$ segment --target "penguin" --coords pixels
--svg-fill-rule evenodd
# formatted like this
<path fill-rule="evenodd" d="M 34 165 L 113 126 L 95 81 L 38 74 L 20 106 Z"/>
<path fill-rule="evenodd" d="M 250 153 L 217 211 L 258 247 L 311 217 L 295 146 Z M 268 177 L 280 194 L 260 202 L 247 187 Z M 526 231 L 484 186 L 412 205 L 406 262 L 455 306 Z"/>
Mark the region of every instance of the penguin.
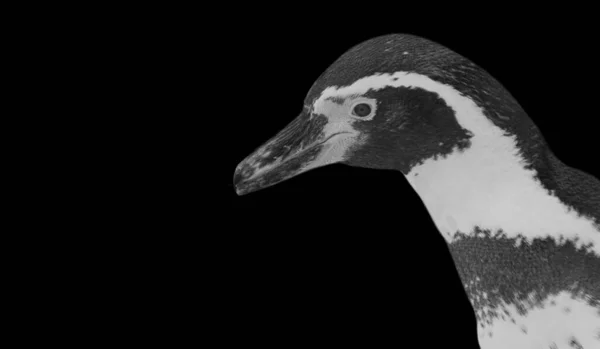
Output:
<path fill-rule="evenodd" d="M 482 68 L 459 54 L 435 42 L 408 34 L 393 34 L 374 38 L 359 44 L 342 55 L 318 78 L 305 97 L 303 110 L 290 124 L 238 164 L 233 181 L 237 195 L 245 195 L 268 187 L 317 168 L 337 163 L 360 167 L 400 171 L 418 195 L 437 229 L 446 242 L 462 284 L 477 320 L 477 339 L 481 348 L 600 348 L 600 181 L 592 175 L 566 165 L 553 154 L 538 128 L 510 93 Z"/>

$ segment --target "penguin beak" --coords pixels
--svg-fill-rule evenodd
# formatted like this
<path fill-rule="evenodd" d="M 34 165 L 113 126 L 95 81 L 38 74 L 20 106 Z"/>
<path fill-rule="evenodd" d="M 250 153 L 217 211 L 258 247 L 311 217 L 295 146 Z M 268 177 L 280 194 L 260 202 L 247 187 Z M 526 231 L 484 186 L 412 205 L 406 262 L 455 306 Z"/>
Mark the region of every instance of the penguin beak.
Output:
<path fill-rule="evenodd" d="M 238 165 L 234 175 L 234 184 L 238 195 L 244 195 L 276 184 L 306 171 L 342 160 L 345 147 L 335 147 L 341 139 L 354 133 L 350 126 L 338 123 L 332 124 L 329 118 L 323 115 L 312 115 L 305 111 L 274 137 L 260 147 Z"/>

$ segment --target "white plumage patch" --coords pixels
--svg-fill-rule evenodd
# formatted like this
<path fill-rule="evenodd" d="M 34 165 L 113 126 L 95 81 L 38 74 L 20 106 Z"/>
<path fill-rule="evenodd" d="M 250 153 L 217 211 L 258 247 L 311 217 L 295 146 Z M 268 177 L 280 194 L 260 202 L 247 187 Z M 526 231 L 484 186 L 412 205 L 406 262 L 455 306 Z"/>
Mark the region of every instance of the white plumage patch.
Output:
<path fill-rule="evenodd" d="M 307 164 L 302 170 L 302 172 L 319 167 L 342 161 L 346 158 L 347 152 L 352 146 L 361 144 L 365 142 L 367 136 L 360 133 L 353 127 L 354 123 L 371 120 L 376 113 L 377 107 L 376 100 L 355 95 L 336 94 L 335 97 L 321 98 L 314 103 L 312 109 L 314 115 L 319 115 L 327 117 L 327 122 L 323 130 L 324 138 L 330 138 L 324 145 L 317 159 Z M 370 105 L 372 109 L 371 115 L 363 118 L 353 117 L 350 109 L 358 103 L 366 103 Z"/>
<path fill-rule="evenodd" d="M 478 327 L 479 342 L 482 348 L 489 349 L 503 349 L 507 348 L 516 349 L 547 348 L 568 349 L 583 348 L 599 348 L 600 342 L 592 335 L 600 330 L 599 310 L 589 305 L 585 297 L 566 290 L 556 295 L 548 297 L 540 304 L 535 303 L 533 294 L 530 302 L 524 302 L 517 304 L 504 304 L 500 307 L 503 314 L 500 318 L 496 318 L 490 325 L 480 323 Z M 517 305 L 528 310 L 526 314 L 520 314 Z M 484 307 L 479 312 L 483 315 L 489 310 Z"/>

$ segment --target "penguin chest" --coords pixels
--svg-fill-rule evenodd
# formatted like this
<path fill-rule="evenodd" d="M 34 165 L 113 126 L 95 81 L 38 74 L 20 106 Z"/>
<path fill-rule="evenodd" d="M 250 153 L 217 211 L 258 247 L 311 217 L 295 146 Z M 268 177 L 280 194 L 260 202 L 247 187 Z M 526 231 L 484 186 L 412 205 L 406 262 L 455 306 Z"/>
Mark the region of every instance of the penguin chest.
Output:
<path fill-rule="evenodd" d="M 407 179 L 423 201 L 434 223 L 447 242 L 465 290 L 476 314 L 480 346 L 484 349 L 502 348 L 600 348 L 600 232 L 591 219 L 579 215 L 546 190 L 536 178 L 534 170 L 528 170 L 507 137 L 504 147 L 479 147 L 475 141 L 473 148 L 451 154 L 445 158 L 429 159 L 414 167 L 407 175 Z M 501 148 L 509 151 L 489 151 Z"/>

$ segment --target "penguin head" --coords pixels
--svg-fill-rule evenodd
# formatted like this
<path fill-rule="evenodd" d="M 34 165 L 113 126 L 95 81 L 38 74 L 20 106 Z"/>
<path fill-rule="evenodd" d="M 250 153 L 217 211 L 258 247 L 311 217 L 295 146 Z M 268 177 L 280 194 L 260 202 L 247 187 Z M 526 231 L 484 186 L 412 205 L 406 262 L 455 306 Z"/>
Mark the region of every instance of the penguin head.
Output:
<path fill-rule="evenodd" d="M 305 98 L 303 111 L 286 127 L 240 163 L 235 171 L 234 182 L 239 195 L 262 189 L 315 168 L 337 163 L 369 168 L 397 170 L 407 174 L 412 167 L 428 158 L 442 156 L 468 148 L 473 133 L 458 122 L 455 108 L 451 107 L 453 97 L 436 90 L 436 86 L 453 86 L 460 95 L 468 97 L 471 101 L 489 105 L 493 100 L 481 101 L 483 94 L 498 99 L 499 92 L 503 90 L 488 74 L 460 55 L 440 45 L 425 39 L 408 35 L 389 35 L 369 40 L 351 49 L 335 61 L 315 82 Z"/>

